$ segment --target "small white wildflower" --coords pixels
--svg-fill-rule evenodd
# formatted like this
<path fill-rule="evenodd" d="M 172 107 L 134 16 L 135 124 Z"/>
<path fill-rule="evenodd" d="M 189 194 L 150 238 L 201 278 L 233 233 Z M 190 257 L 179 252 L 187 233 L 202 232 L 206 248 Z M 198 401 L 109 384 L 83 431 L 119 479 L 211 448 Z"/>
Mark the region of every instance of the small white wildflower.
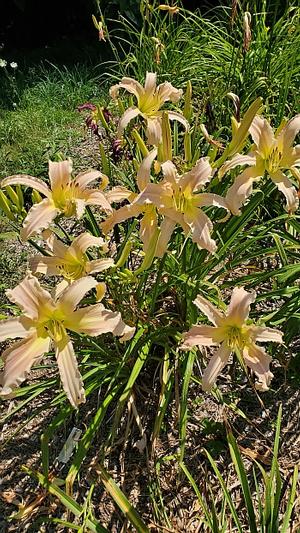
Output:
<path fill-rule="evenodd" d="M 6 68 L 7 63 L 4 59 L 0 59 L 0 67 L 4 68 L 5 66 Z"/>
<path fill-rule="evenodd" d="M 18 66 L 19 65 L 15 62 L 11 62 L 10 65 L 11 68 L 16 69 Z"/>

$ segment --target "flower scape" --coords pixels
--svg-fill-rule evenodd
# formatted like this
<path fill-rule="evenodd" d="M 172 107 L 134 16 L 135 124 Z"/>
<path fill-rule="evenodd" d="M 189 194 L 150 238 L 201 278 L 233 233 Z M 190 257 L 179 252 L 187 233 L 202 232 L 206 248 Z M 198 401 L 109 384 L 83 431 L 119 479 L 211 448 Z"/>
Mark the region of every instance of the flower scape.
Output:
<path fill-rule="evenodd" d="M 169 259 L 176 269 L 176 255 L 190 257 L 192 271 L 202 264 L 215 269 L 218 264 L 218 253 L 222 245 L 219 235 L 226 235 L 226 227 L 231 213 L 239 218 L 252 193 L 253 182 L 270 178 L 286 199 L 287 217 L 295 213 L 299 204 L 297 185 L 300 162 L 300 145 L 292 146 L 300 127 L 300 114 L 283 124 L 274 134 L 268 121 L 261 116 L 262 103 L 260 99 L 254 102 L 239 122 L 235 121 L 232 139 L 218 160 L 216 149 L 196 159 L 191 147 L 192 127 L 186 116 L 192 116 L 191 89 L 185 95 L 185 117 L 180 111 L 165 107 L 165 103 L 178 104 L 184 93 L 167 82 L 157 85 L 155 72 L 147 72 L 144 86 L 132 78 L 124 78 L 110 89 L 112 100 L 119 99 L 119 90 L 123 89 L 136 97 L 136 104 L 125 110 L 117 124 L 117 138 L 125 147 L 126 141 L 121 139 L 126 128 L 134 143 L 130 175 L 132 179 L 129 188 L 120 183 L 113 187 L 108 186 L 112 176 L 97 170 L 89 170 L 73 177 L 71 160 L 49 161 L 49 186 L 44 180 L 27 175 L 13 175 L 2 180 L 1 206 L 17 225 L 23 219 L 20 230 L 20 240 L 39 244 L 39 254 L 30 259 L 30 271 L 17 287 L 6 292 L 9 300 L 18 306 L 22 314 L 0 322 L 1 340 L 22 338 L 3 352 L 4 367 L 1 376 L 0 397 L 11 397 L 32 369 L 53 346 L 63 388 L 73 407 L 85 401 L 84 384 L 80 374 L 72 339 L 75 334 L 83 339 L 110 333 L 126 342 L 146 328 L 147 318 L 142 320 L 138 310 L 131 310 L 129 324 L 117 308 L 124 309 L 114 289 L 108 299 L 114 310 L 110 310 L 98 301 L 105 297 L 106 285 L 125 283 L 130 287 L 151 268 L 155 272 L 157 262 Z M 178 351 L 192 350 L 196 347 L 219 346 L 203 373 L 202 386 L 204 391 L 212 390 L 231 353 L 235 353 L 244 371 L 248 368 L 258 380 L 255 387 L 263 391 L 268 389 L 273 375 L 270 368 L 272 358 L 257 342 L 283 343 L 283 332 L 248 320 L 251 304 L 255 303 L 255 291 L 249 292 L 234 278 L 231 299 L 225 314 L 213 305 L 209 299 L 199 294 L 193 302 L 214 325 L 194 325 L 188 332 L 185 323 L 178 327 L 183 339 L 176 341 Z M 172 156 L 172 124 L 174 120 L 178 123 L 184 151 L 183 158 Z M 33 189 L 35 201 L 25 216 L 20 186 Z M 38 281 L 38 275 L 63 279 L 49 292 Z M 131 218 L 134 226 L 140 223 L 139 236 L 142 248 L 137 237 L 131 238 L 131 232 L 121 227 Z M 114 257 L 111 252 L 112 230 L 117 230 L 119 252 Z M 76 237 L 60 229 L 67 219 L 75 223 Z M 138 269 L 127 268 L 129 253 L 135 253 Z M 237 153 L 246 146 L 249 134 L 254 143 L 247 154 Z M 228 176 L 238 166 L 247 166 L 245 170 L 234 178 Z M 108 171 L 108 156 L 102 153 L 102 167 Z M 78 235 L 78 229 L 83 222 L 87 228 Z M 85 305 L 86 293 L 92 294 L 88 300 L 93 305 Z M 105 127 L 115 128 L 114 120 L 108 125 L 104 118 Z M 191 279 L 195 287 L 200 286 L 194 275 Z M 12 195 L 14 185 L 20 188 Z M 91 255 L 91 249 L 97 252 L 97 257 Z"/>

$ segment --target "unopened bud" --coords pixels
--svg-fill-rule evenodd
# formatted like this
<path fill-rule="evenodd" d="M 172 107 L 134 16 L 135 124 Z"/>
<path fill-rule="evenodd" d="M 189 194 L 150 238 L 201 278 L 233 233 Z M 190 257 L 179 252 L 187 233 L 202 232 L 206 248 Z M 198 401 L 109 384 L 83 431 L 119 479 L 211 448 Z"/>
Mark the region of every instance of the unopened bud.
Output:
<path fill-rule="evenodd" d="M 32 200 L 34 204 L 39 203 L 43 200 L 43 199 L 39 192 L 35 190 L 33 190 L 31 196 Z"/>
<path fill-rule="evenodd" d="M 188 80 L 187 85 L 186 91 L 184 99 L 185 100 L 183 112 L 184 117 L 190 122 L 192 118 L 193 113 L 192 102 L 192 85 L 190 80 Z"/>
<path fill-rule="evenodd" d="M 8 199 L 2 190 L 0 190 L 0 208 L 5 214 L 9 219 L 13 221 L 15 218 L 13 212 L 12 212 L 10 203 Z"/>

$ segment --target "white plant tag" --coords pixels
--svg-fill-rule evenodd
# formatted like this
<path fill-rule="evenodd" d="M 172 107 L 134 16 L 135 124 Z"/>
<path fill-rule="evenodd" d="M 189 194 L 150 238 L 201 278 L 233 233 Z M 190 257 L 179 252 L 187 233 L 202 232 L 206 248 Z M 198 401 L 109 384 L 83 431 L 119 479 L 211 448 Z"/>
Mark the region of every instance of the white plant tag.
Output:
<path fill-rule="evenodd" d="M 67 463 L 72 455 L 74 449 L 80 438 L 82 432 L 79 428 L 73 427 L 63 447 L 56 460 L 59 462 L 63 463 Z"/>

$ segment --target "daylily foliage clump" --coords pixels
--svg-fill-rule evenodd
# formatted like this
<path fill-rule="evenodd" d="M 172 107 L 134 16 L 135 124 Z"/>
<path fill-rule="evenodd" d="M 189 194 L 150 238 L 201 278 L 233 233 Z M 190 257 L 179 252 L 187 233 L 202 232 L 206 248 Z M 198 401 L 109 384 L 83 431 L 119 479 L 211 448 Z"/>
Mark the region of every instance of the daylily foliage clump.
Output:
<path fill-rule="evenodd" d="M 105 143 L 100 146 L 102 170 L 89 170 L 74 177 L 71 160 L 49 161 L 49 182 L 25 174 L 5 177 L 1 183 L 0 206 L 15 226 L 20 226 L 20 239 L 30 241 L 40 252 L 29 261 L 30 271 L 18 286 L 7 292 L 7 297 L 22 310 L 0 322 L 1 340 L 22 338 L 3 352 L 4 367 L 0 379 L 2 397 L 11 396 L 32 369 L 53 346 L 63 388 L 74 408 L 85 400 L 84 385 L 79 369 L 82 360 L 81 351 L 89 354 L 90 338 L 111 333 L 125 343 L 134 343 L 154 327 L 160 332 L 160 342 L 183 356 L 196 347 L 218 347 L 217 352 L 206 354 L 209 362 L 203 374 L 202 385 L 204 391 L 211 390 L 232 353 L 236 354 L 243 370 L 251 369 L 258 380 L 255 387 L 267 391 L 273 375 L 270 369 L 271 357 L 257 342 L 283 343 L 283 331 L 265 326 L 260 318 L 258 325 L 249 319 L 250 303 L 254 306 L 256 293 L 245 289 L 230 265 L 219 264 L 218 252 L 225 247 L 230 216 L 235 217 L 237 228 L 244 208 L 249 210 L 253 183 L 258 182 L 263 190 L 270 178 L 286 199 L 286 224 L 299 205 L 299 187 L 300 145 L 292 146 L 300 127 L 300 114 L 280 125 L 274 133 L 267 119 L 262 116 L 262 99 L 255 100 L 241 118 L 232 117 L 232 135 L 228 142 L 212 138 L 205 127 L 193 122 L 192 88 L 190 82 L 183 100 L 183 91 L 166 82 L 157 85 L 156 73 L 147 72 L 144 84 L 127 77 L 111 88 L 110 118 L 117 109 L 121 110 L 121 117 L 107 121 L 100 109 L 98 131 L 102 126 L 124 159 L 117 165 Z M 34 190 L 32 206 L 25 215 L 19 189 L 12 188 L 21 185 Z M 117 358 L 131 351 L 107 334 L 97 342 L 103 346 L 115 343 Z M 194 303 L 213 325 L 199 324 L 188 330 L 195 312 Z M 225 299 L 232 299 L 223 313 L 217 306 L 224 306 L 219 292 L 224 290 Z M 131 104 L 126 108 L 126 100 L 120 98 L 120 89 L 130 93 Z M 157 307 L 157 298 L 161 290 L 168 305 Z M 220 266 L 224 272 L 217 283 L 216 272 Z M 196 273 L 200 267 L 206 272 L 199 280 Z M 147 294 L 154 284 L 156 288 L 149 301 Z M 43 287 L 51 277 L 52 290 Z M 240 174 L 233 169 L 247 166 Z M 173 265 L 166 273 L 163 265 Z M 239 97 L 231 94 L 236 104 Z M 249 135 L 254 143 L 250 146 Z"/>

